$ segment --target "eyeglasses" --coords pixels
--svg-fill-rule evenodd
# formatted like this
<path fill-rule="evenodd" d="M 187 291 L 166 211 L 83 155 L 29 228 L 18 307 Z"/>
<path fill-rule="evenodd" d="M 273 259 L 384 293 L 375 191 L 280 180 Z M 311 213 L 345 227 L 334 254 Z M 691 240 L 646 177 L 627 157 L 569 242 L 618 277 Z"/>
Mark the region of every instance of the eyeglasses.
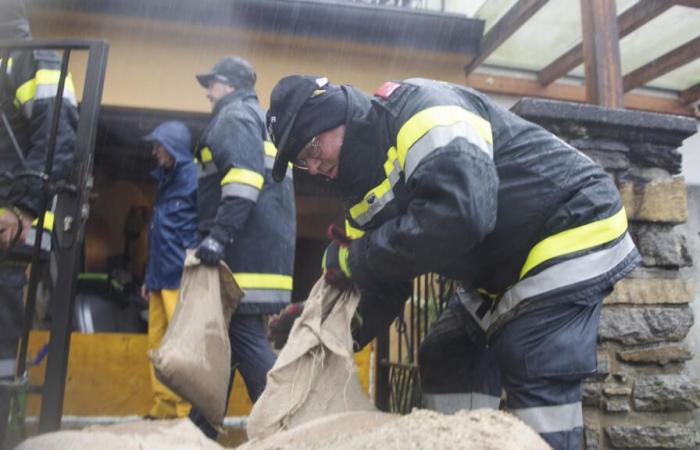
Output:
<path fill-rule="evenodd" d="M 317 140 L 315 135 L 308 144 L 299 152 L 300 157 L 299 155 L 294 162 L 294 166 L 298 169 L 303 170 L 309 170 L 308 160 L 319 160 L 322 155 L 322 150 L 320 144 Z"/>

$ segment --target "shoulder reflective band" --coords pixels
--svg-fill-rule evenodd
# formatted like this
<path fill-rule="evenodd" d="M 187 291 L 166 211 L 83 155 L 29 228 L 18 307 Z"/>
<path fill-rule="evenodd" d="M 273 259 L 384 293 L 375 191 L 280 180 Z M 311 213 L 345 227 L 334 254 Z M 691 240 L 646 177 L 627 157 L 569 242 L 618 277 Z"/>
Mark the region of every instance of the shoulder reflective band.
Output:
<path fill-rule="evenodd" d="M 241 288 L 246 290 L 251 289 L 275 289 L 291 291 L 293 287 L 293 278 L 289 275 L 258 273 L 234 273 L 233 275 L 235 280 Z"/>
<path fill-rule="evenodd" d="M 227 197 L 231 196 L 245 198 L 256 202 L 264 182 L 264 179 L 262 175 L 254 171 L 241 168 L 231 168 L 221 180 L 222 190 L 222 196 Z"/>
<path fill-rule="evenodd" d="M 205 163 L 213 160 L 212 154 L 210 148 L 208 147 L 203 147 L 199 152 L 199 161 L 203 163 Z"/>
<path fill-rule="evenodd" d="M 266 170 L 272 170 L 277 153 L 277 149 L 271 141 L 266 140 L 264 143 L 264 150 L 265 156 L 264 163 Z M 293 176 L 292 171 L 292 165 L 293 164 L 289 163 L 285 176 L 290 178 Z"/>
<path fill-rule="evenodd" d="M 493 152 L 492 148 L 493 142 L 491 126 L 487 120 L 459 106 L 435 106 L 420 111 L 406 121 L 399 131 L 397 138 L 398 156 L 400 165 L 408 179 L 422 159 L 433 151 L 448 144 L 454 139 L 459 137 L 463 138 L 483 151 L 492 158 Z"/>
<path fill-rule="evenodd" d="M 217 174 L 218 173 L 218 169 L 213 161 L 205 162 L 200 164 L 199 161 L 196 161 L 197 165 L 197 175 L 198 179 Z"/>
<path fill-rule="evenodd" d="M 347 219 L 345 222 L 345 232 L 348 237 L 352 239 L 357 239 L 363 236 L 364 235 L 364 231 L 360 229 L 353 227 Z"/>
<path fill-rule="evenodd" d="M 34 78 L 27 81 L 17 88 L 15 101 L 17 106 L 22 106 L 31 116 L 31 109 L 33 101 L 35 100 L 55 97 L 60 75 L 60 70 L 50 69 L 41 69 L 36 71 Z M 71 105 L 76 106 L 75 91 L 70 73 L 66 77 L 63 96 Z"/>
<path fill-rule="evenodd" d="M 378 185 L 370 190 L 361 201 L 350 208 L 349 213 L 352 218 L 358 225 L 363 226 L 370 222 L 372 218 L 378 214 L 390 201 L 394 199 L 393 188 L 400 179 L 401 169 L 399 165 L 396 148 L 392 147 L 387 151 L 387 158 L 383 167 L 387 177 Z"/>
<path fill-rule="evenodd" d="M 613 216 L 581 226 L 560 232 L 545 239 L 536 244 L 529 253 L 525 263 L 521 269 L 520 280 L 532 269 L 545 261 L 558 257 L 598 246 L 619 238 L 627 229 L 627 219 L 624 206 Z"/>
<path fill-rule="evenodd" d="M 44 222 L 43 226 L 45 230 L 52 231 L 54 226 L 54 222 L 55 218 L 54 213 L 50 211 L 46 211 L 44 215 Z M 32 226 L 36 227 L 38 224 L 38 219 L 34 219 L 33 223 L 32 221 Z"/>

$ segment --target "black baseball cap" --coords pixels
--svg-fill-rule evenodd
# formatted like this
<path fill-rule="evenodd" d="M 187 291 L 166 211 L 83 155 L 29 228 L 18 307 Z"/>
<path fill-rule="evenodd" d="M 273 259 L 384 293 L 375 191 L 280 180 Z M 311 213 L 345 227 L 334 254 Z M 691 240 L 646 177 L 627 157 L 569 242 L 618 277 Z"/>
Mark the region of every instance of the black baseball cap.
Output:
<path fill-rule="evenodd" d="M 257 77 L 252 65 L 244 59 L 236 56 L 226 56 L 214 65 L 210 72 L 195 75 L 198 81 L 202 87 L 207 88 L 211 80 L 216 80 L 237 88 L 250 88 L 254 87 Z"/>
<path fill-rule="evenodd" d="M 330 84 L 326 77 L 299 75 L 293 75 L 281 79 L 272 90 L 270 103 L 270 107 L 267 113 L 267 126 L 273 142 L 278 150 L 272 171 L 273 180 L 280 181 L 284 178 L 289 162 L 294 160 L 307 142 L 316 135 L 344 123 L 346 118 L 347 102 L 345 93 L 339 86 Z"/>

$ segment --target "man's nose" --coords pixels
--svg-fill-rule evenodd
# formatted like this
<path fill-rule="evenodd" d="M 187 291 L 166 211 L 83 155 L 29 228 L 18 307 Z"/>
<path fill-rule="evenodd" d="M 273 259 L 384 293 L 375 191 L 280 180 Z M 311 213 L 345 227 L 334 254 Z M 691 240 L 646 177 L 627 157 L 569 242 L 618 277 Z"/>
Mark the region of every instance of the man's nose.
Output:
<path fill-rule="evenodd" d="M 309 158 L 307 161 L 308 169 L 309 173 L 312 175 L 317 175 L 321 166 L 321 161 L 319 160 Z"/>

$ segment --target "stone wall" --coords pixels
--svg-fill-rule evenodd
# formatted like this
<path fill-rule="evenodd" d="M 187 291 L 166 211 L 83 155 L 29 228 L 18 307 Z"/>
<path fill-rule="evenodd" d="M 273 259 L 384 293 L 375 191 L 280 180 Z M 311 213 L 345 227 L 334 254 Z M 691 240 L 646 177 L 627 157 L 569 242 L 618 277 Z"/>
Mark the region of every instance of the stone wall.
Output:
<path fill-rule="evenodd" d="M 586 449 L 602 449 L 693 448 L 700 444 L 700 435 L 693 423 L 693 412 L 700 407 L 700 380 L 685 365 L 693 357 L 684 340 L 695 322 L 690 304 L 694 296 L 694 282 L 681 270 L 693 264 L 685 236 L 678 226 L 688 220 L 687 193 L 684 179 L 680 177 L 681 157 L 677 150 L 684 139 L 696 132 L 696 121 L 689 118 L 537 99 L 524 99 L 513 107 L 514 112 L 547 128 L 603 166 L 617 183 L 630 221 L 630 231 L 643 257 L 642 265 L 617 285 L 615 291 L 606 299 L 599 328 L 598 375 L 585 381 L 583 389 Z"/>

